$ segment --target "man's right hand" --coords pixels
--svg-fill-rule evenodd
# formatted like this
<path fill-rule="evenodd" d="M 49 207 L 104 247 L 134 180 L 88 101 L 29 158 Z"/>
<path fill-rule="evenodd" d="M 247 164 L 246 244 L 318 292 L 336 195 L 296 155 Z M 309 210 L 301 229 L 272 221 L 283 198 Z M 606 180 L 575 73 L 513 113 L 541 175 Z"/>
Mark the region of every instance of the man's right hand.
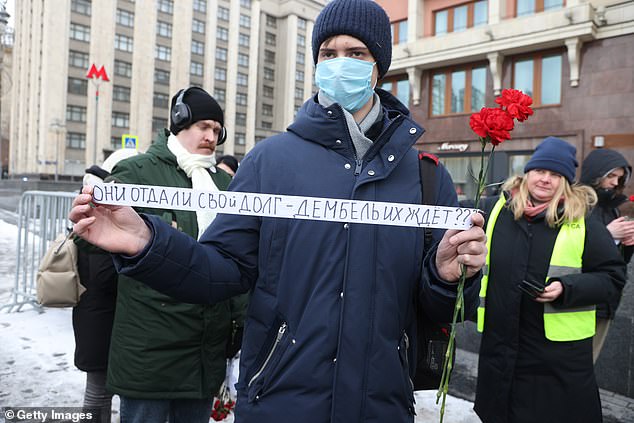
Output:
<path fill-rule="evenodd" d="M 68 217 L 74 224 L 73 229 L 74 233 L 94 245 L 112 253 L 118 253 L 129 256 L 134 256 L 141 252 L 150 241 L 152 233 L 143 220 L 131 207 L 95 204 L 92 200 L 92 186 L 85 186 L 80 194 L 74 199 L 72 208 Z"/>

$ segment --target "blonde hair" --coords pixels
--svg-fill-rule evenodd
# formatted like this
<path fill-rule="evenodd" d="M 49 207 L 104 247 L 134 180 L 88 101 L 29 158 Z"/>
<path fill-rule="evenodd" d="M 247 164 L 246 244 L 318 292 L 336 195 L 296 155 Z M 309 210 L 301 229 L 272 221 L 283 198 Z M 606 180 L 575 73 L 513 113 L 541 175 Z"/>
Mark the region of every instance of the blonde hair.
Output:
<path fill-rule="evenodd" d="M 561 180 L 560 184 L 546 210 L 545 220 L 550 227 L 555 227 L 559 226 L 565 222 L 571 222 L 576 219 L 583 217 L 597 202 L 597 196 L 594 190 L 587 186 L 575 183 L 571 185 L 566 178 L 560 176 Z M 526 175 L 522 176 L 514 176 L 505 181 L 501 190 L 508 192 L 514 192 L 514 194 L 509 202 L 509 207 L 513 214 L 516 221 L 523 217 L 525 209 L 529 199 L 529 195 Z M 563 197 L 563 210 L 560 210 L 560 204 L 559 199 Z"/>

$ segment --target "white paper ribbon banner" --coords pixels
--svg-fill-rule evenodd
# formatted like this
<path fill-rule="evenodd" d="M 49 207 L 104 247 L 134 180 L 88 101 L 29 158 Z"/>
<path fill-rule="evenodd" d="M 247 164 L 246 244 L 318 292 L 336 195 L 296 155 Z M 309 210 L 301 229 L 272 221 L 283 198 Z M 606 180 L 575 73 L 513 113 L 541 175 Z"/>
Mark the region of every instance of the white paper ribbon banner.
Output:
<path fill-rule="evenodd" d="M 337 222 L 449 229 L 468 229 L 472 226 L 470 215 L 477 213 L 476 209 L 425 205 L 340 199 L 226 191 L 210 191 L 182 188 L 109 183 L 94 185 L 93 197 L 94 203 L 126 206 L 194 211 L 199 210 L 211 210 L 225 214 Z"/>

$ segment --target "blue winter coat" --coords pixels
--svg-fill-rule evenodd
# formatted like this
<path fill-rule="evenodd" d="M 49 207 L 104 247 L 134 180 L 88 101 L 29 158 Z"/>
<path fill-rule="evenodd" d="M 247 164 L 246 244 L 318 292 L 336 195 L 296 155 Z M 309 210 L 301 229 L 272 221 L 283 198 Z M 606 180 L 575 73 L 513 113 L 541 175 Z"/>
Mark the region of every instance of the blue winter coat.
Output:
<path fill-rule="evenodd" d="M 413 422 L 414 411 L 408 354 L 407 328 L 411 328 L 415 294 L 432 319 L 449 322 L 453 309 L 456 286 L 439 280 L 435 267 L 435 247 L 426 254 L 423 250 L 423 230 L 415 228 L 224 215 L 219 215 L 201 239 L 201 243 L 170 229 L 168 225 L 151 216 L 145 217 L 154 234 L 148 249 L 132 260 L 116 259 L 120 270 L 178 299 L 193 302 L 215 302 L 251 289 L 251 295 L 242 347 L 236 422 L 300 422 L 304 423 Z M 229 189 L 236 191 L 421 204 L 421 192 L 417 153 L 412 147 L 424 130 L 409 118 L 407 109 L 388 93 L 380 92 L 385 114 L 384 129 L 362 161 L 357 161 L 341 107 L 336 104 L 324 109 L 314 98 L 305 103 L 287 132 L 262 141 L 245 157 Z M 455 190 L 445 168 L 438 179 L 437 194 L 440 203 L 456 204 Z M 470 280 L 465 291 L 468 316 L 476 306 L 478 283 Z"/>

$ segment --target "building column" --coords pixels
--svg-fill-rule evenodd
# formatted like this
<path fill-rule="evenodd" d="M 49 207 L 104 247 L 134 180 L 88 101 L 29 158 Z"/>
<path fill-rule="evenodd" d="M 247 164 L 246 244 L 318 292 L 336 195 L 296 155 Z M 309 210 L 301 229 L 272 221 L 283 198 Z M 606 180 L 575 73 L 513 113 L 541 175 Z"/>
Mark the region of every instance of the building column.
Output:
<path fill-rule="evenodd" d="M 408 3 L 408 43 L 413 43 L 418 39 L 423 37 L 424 25 L 424 3 L 420 0 L 410 0 Z"/>
<path fill-rule="evenodd" d="M 568 57 L 570 72 L 570 87 L 577 87 L 579 84 L 580 51 L 582 44 L 582 40 L 578 37 L 566 39 L 565 44 L 567 48 Z"/>
<path fill-rule="evenodd" d="M 410 88 L 410 95 L 412 99 L 412 106 L 420 106 L 421 89 L 421 85 L 422 69 L 415 67 L 408 67 L 407 70 L 408 77 Z"/>
<path fill-rule="evenodd" d="M 492 77 L 493 83 L 493 91 L 495 96 L 501 95 L 502 85 L 502 68 L 504 56 L 498 52 L 493 53 L 487 54 L 487 58 L 489 61 L 489 66 Z"/>

